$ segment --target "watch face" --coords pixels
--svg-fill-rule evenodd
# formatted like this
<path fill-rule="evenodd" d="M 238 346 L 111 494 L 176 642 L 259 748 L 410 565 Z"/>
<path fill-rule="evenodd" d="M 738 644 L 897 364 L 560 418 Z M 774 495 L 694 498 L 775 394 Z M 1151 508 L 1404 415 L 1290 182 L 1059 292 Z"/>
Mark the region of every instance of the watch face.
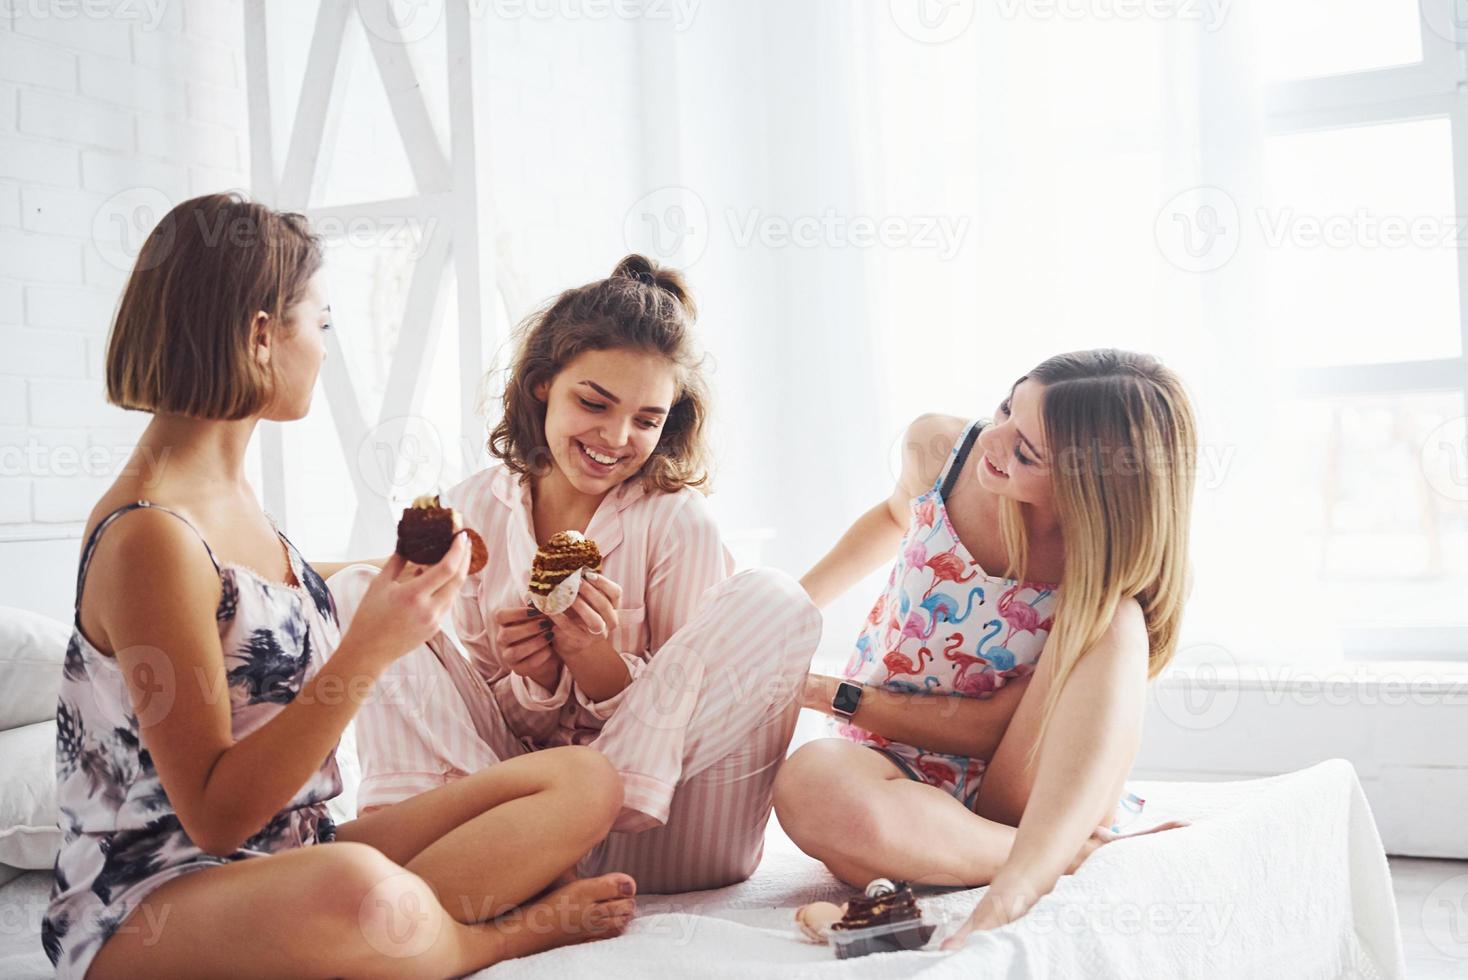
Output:
<path fill-rule="evenodd" d="M 862 687 L 848 682 L 844 682 L 839 685 L 833 701 L 833 710 L 846 716 L 854 714 L 860 703 L 862 692 Z"/>

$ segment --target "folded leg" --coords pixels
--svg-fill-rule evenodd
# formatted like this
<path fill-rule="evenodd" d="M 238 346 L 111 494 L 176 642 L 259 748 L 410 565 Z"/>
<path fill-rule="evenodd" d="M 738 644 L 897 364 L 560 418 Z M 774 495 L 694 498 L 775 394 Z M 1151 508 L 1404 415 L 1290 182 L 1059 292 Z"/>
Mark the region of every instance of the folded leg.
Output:
<path fill-rule="evenodd" d="M 526 752 L 528 747 L 510 730 L 486 682 L 443 635 L 396 660 L 383 672 L 354 721 L 362 778 L 358 798 L 359 814 L 407 799 Z M 355 564 L 337 572 L 328 582 L 344 626 L 348 625 L 377 569 Z"/>
<path fill-rule="evenodd" d="M 594 743 L 624 776 L 624 805 L 613 834 L 579 866 L 584 873 L 623 869 L 637 878 L 644 893 L 714 888 L 747 878 L 758 864 L 773 797 L 774 780 L 788 747 L 799 708 L 798 696 L 820 637 L 821 616 L 794 578 L 772 570 L 749 570 L 709 590 L 703 608 L 658 651 Z"/>

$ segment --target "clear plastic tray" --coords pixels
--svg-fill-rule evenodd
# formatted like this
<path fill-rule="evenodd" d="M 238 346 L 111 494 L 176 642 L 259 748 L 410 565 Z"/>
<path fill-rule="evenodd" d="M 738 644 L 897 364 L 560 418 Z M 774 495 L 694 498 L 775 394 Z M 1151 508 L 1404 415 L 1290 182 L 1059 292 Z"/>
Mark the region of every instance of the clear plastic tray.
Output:
<path fill-rule="evenodd" d="M 830 929 L 827 935 L 838 959 L 850 958 L 880 952 L 915 950 L 924 948 L 936 930 L 936 926 L 925 917 L 898 923 L 890 923 L 854 930 Z"/>

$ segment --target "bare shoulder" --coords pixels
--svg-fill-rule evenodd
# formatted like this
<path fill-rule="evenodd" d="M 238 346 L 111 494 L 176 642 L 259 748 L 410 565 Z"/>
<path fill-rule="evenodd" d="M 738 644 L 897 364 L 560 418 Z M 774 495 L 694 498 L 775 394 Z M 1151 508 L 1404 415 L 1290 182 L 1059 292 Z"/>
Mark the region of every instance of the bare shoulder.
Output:
<path fill-rule="evenodd" d="M 909 498 L 919 496 L 933 484 L 946 462 L 953 447 L 969 421 L 963 417 L 933 413 L 928 413 L 919 416 L 910 423 L 904 433 L 902 445 L 902 468 L 898 489 Z"/>
<path fill-rule="evenodd" d="M 221 590 L 218 577 L 200 536 L 181 519 L 157 509 L 144 507 L 120 515 L 103 533 L 93 552 L 82 593 L 81 618 L 90 639 L 109 646 L 113 630 L 144 626 L 162 615 L 177 616 L 181 611 L 196 608 L 200 618 L 211 618 Z"/>
<path fill-rule="evenodd" d="M 1145 616 L 1138 600 L 1134 597 L 1125 597 L 1120 601 L 1103 638 L 1103 642 L 1111 646 L 1124 656 L 1139 656 L 1145 661 L 1149 650 L 1149 641 Z"/>

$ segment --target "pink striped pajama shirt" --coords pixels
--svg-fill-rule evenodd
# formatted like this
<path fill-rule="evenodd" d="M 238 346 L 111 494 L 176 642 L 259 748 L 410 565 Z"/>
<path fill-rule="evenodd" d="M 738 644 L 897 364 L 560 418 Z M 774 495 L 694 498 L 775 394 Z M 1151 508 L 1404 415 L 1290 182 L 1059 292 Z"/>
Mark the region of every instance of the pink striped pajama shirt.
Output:
<path fill-rule="evenodd" d="M 798 712 L 798 695 L 820 636 L 821 617 L 797 582 L 780 572 L 759 569 L 731 576 L 732 562 L 701 495 L 690 488 L 671 494 L 646 491 L 637 480 L 624 483 L 605 497 L 585 532 L 603 551 L 603 573 L 623 588 L 613 642 L 632 676 L 628 688 L 600 703 L 587 697 L 565 668 L 553 692 L 506 669 L 495 648 L 493 613 L 502 608 L 525 607 L 530 566 L 536 551 L 528 486 L 499 464 L 476 474 L 442 496 L 484 537 L 490 554 L 486 568 L 465 582 L 452 616 L 468 659 L 443 634 L 398 660 L 385 672 L 356 722 L 363 777 L 358 800 L 362 809 L 402 800 L 505 759 L 552 745 L 590 744 L 602 751 L 624 776 L 624 807 L 612 833 L 578 868 L 585 876 L 618 870 L 634 875 L 643 891 L 664 893 L 716 887 L 749 877 L 761 856 L 776 770 L 785 756 Z M 330 579 L 345 629 L 376 569 L 352 565 Z"/>

